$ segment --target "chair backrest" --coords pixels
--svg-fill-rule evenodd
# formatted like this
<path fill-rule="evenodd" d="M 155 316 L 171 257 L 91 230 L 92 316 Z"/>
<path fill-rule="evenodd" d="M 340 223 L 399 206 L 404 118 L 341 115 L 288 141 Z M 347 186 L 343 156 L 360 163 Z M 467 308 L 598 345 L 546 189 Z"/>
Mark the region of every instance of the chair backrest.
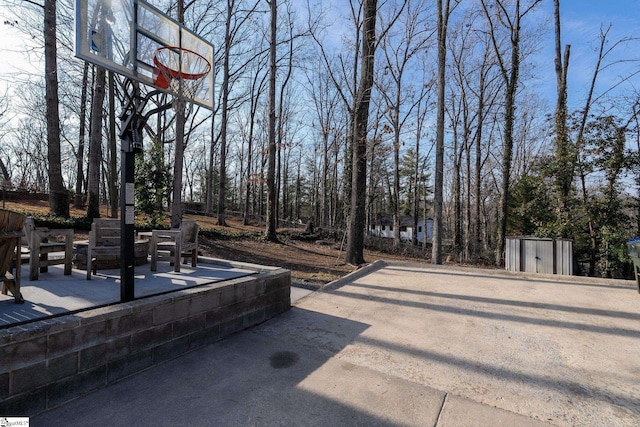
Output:
<path fill-rule="evenodd" d="M 31 246 L 31 242 L 32 234 L 33 230 L 35 230 L 35 221 L 33 217 L 29 216 L 25 220 L 23 229 L 25 234 L 25 235 L 22 239 L 22 245 L 25 246 Z"/>
<path fill-rule="evenodd" d="M 7 271 L 15 255 L 16 246 L 23 234 L 23 227 L 25 219 L 24 215 L 14 212 L 2 209 L 0 209 L 0 277 L 4 279 L 6 271 Z"/>
<path fill-rule="evenodd" d="M 110 246 L 120 246 L 121 236 L 121 223 L 119 219 L 105 218 L 98 218 L 93 220 L 90 236 L 90 243 L 93 247 Z"/>
<path fill-rule="evenodd" d="M 197 242 L 198 235 L 199 231 L 199 224 L 194 220 L 183 220 L 181 223 L 180 229 L 182 233 L 182 238 L 183 242 L 192 243 Z"/>

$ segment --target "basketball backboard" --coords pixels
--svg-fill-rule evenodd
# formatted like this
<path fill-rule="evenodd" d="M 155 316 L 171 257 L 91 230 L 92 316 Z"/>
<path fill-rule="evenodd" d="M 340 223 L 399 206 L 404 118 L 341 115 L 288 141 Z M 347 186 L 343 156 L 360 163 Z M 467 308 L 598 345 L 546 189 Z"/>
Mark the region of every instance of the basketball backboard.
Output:
<path fill-rule="evenodd" d="M 178 47 L 177 51 L 186 51 L 195 52 L 213 64 L 214 49 L 212 45 L 201 37 L 186 28 L 144 0 L 75 0 L 76 12 L 76 45 L 75 52 L 77 57 L 147 85 L 178 95 L 174 92 L 175 86 L 161 87 L 156 84 L 158 71 L 154 65 L 154 56 L 157 50 L 164 47 Z M 193 97 L 193 102 L 212 110 L 214 93 L 213 69 L 210 67 Z"/>

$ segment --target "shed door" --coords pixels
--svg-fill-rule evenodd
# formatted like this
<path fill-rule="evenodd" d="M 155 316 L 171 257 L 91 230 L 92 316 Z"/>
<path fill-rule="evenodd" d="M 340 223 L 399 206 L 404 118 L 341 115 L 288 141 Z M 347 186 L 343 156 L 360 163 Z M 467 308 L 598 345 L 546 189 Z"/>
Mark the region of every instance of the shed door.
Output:
<path fill-rule="evenodd" d="M 524 261 L 524 271 L 527 272 L 536 273 L 553 274 L 553 240 L 523 240 L 523 252 L 522 256 Z"/>
<path fill-rule="evenodd" d="M 524 268 L 523 272 L 528 272 L 533 273 L 537 272 L 537 249 L 536 251 L 537 242 L 534 240 L 522 240 L 522 250 L 521 257 L 523 262 Z"/>
<path fill-rule="evenodd" d="M 537 268 L 537 273 L 550 274 L 554 274 L 553 267 L 554 260 L 553 253 L 553 241 L 549 240 L 542 240 L 537 242 L 536 248 Z"/>

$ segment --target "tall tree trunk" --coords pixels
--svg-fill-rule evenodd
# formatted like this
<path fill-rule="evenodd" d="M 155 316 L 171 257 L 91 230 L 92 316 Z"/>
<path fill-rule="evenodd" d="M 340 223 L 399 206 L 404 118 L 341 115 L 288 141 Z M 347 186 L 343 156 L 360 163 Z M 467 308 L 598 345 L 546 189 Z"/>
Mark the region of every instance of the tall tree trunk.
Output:
<path fill-rule="evenodd" d="M 364 233 L 366 208 L 366 156 L 369 107 L 373 83 L 375 46 L 376 40 L 376 28 L 377 0 L 364 0 L 364 18 L 362 28 L 362 48 L 360 80 L 356 97 L 353 126 L 353 151 L 350 219 L 347 247 L 347 262 L 354 265 L 364 264 Z"/>
<path fill-rule="evenodd" d="M 414 177 L 413 200 L 413 222 L 412 245 L 417 246 L 418 244 L 418 228 L 419 216 L 420 194 L 419 192 L 421 179 L 420 178 L 420 169 L 419 165 L 420 161 L 420 144 L 422 124 L 421 119 L 420 121 L 421 113 L 420 115 L 421 104 L 419 104 L 417 113 L 418 121 L 416 128 L 415 156 L 414 161 L 414 169 L 413 173 Z M 426 239 L 426 230 L 423 229 L 423 238 Z"/>
<path fill-rule="evenodd" d="M 504 255 L 506 240 L 508 207 L 509 199 L 510 176 L 513 156 L 513 134 L 515 99 L 515 95 L 517 88 L 517 81 L 519 69 L 519 62 L 518 43 L 516 42 L 512 47 L 512 63 L 510 75 L 505 94 L 505 121 L 503 135 L 504 142 L 502 164 L 502 182 L 501 193 L 499 203 L 499 219 L 498 238 L 496 250 L 496 266 L 504 266 Z"/>
<path fill-rule="evenodd" d="M 185 118 L 185 104 L 184 100 L 175 99 L 174 101 L 176 116 L 175 143 L 175 150 L 173 176 L 173 186 L 171 206 L 171 228 L 179 228 L 182 221 L 183 212 L 182 199 L 184 156 L 185 142 L 184 144 Z"/>
<path fill-rule="evenodd" d="M 461 158 L 462 144 L 460 142 L 460 137 L 457 130 L 457 125 L 454 125 L 453 134 L 454 145 L 453 150 L 453 186 L 452 190 L 453 196 L 453 212 L 454 216 L 453 220 L 454 236 L 454 250 L 459 253 L 462 245 L 462 237 L 461 232 L 462 228 L 461 215 L 462 211 L 461 206 Z"/>
<path fill-rule="evenodd" d="M 633 107 L 633 119 L 635 122 L 635 133 L 637 152 L 640 153 L 640 95 Z M 636 172 L 635 182 L 637 187 L 636 204 L 636 229 L 634 234 L 637 236 L 640 235 L 640 173 Z"/>
<path fill-rule="evenodd" d="M 247 164 L 245 188 L 245 201 L 243 209 L 243 224 L 248 226 L 249 220 L 249 212 L 251 204 L 250 200 L 251 196 L 252 179 L 251 175 L 253 158 L 253 138 L 255 122 L 255 116 L 256 112 L 255 107 L 257 103 L 252 96 L 251 104 L 252 102 L 251 108 L 248 140 L 247 157 Z"/>
<path fill-rule="evenodd" d="M 287 73 L 280 87 L 279 95 L 277 121 L 277 161 L 276 184 L 276 219 L 287 216 L 286 208 L 287 202 L 287 197 L 286 190 L 287 186 L 286 177 L 283 178 L 282 151 L 286 149 L 283 132 L 284 122 L 286 119 L 284 112 L 284 101 L 286 88 L 292 74 L 293 64 L 293 45 L 294 37 L 290 31 L 289 36 L 288 68 Z M 280 212 L 279 206 L 282 206 L 282 216 Z M 280 196 L 282 193 L 282 201 L 280 204 Z"/>
<path fill-rule="evenodd" d="M 394 108 L 394 116 L 393 120 L 395 121 L 394 128 L 394 183 L 392 199 L 393 201 L 393 246 L 396 250 L 400 248 L 400 204 L 399 200 L 400 186 L 400 133 L 401 129 L 399 125 L 400 86 L 399 82 L 396 91 L 396 102 Z"/>
<path fill-rule="evenodd" d="M 108 184 L 110 203 L 110 214 L 111 218 L 118 218 L 118 209 L 119 205 L 118 188 L 117 165 L 117 151 L 116 128 L 115 105 L 115 79 L 113 71 L 108 71 L 109 89 L 109 151 L 110 155 L 109 160 L 109 177 Z"/>
<path fill-rule="evenodd" d="M 478 254 L 482 248 L 481 229 L 481 171 L 482 163 L 481 159 L 482 153 L 482 137 L 484 124 L 485 94 L 485 77 L 484 70 L 481 70 L 480 77 L 480 83 L 478 99 L 478 105 L 477 126 L 475 148 L 475 162 L 474 185 L 474 197 L 475 201 L 474 208 L 474 245 L 473 249 L 474 255 Z"/>
<path fill-rule="evenodd" d="M 182 82 L 179 82 L 180 86 L 178 90 L 178 94 L 174 98 L 174 105 L 176 117 L 175 140 L 175 148 L 173 178 L 173 187 L 171 207 L 171 228 L 179 228 L 181 224 L 183 214 L 182 197 L 183 177 L 184 157 L 185 141 L 184 137 L 185 127 L 185 100 L 182 94 Z M 178 9 L 177 14 L 178 22 L 184 24 L 184 0 L 177 0 Z"/>
<path fill-rule="evenodd" d="M 214 175 L 213 171 L 214 167 L 215 149 L 215 111 L 212 111 L 211 120 L 210 137 L 208 167 L 207 171 L 206 192 L 206 206 L 205 211 L 208 216 L 213 216 L 213 179 Z"/>
<path fill-rule="evenodd" d="M 277 20 L 277 0 L 270 0 L 270 37 L 269 60 L 270 67 L 269 86 L 269 108 L 268 141 L 268 161 L 267 184 L 267 222 L 265 238 L 270 241 L 277 241 L 277 220 L 276 216 L 277 212 L 277 199 L 275 181 L 276 155 L 276 74 L 277 70 L 276 66 Z"/>
<path fill-rule="evenodd" d="M 84 156 L 86 132 L 86 114 L 87 92 L 88 80 L 89 62 L 85 62 L 83 70 L 80 105 L 79 124 L 79 137 L 77 155 L 77 178 L 75 189 L 75 196 L 74 207 L 78 209 L 82 209 L 84 205 L 84 197 L 83 188 L 85 179 L 84 170 Z"/>
<path fill-rule="evenodd" d="M 105 93 L 106 72 L 104 68 L 96 66 L 93 96 L 91 110 L 90 137 L 87 194 L 88 192 L 87 211 L 86 217 L 91 221 L 95 218 L 100 218 L 100 180 L 102 160 L 102 134 L 103 108 Z"/>
<path fill-rule="evenodd" d="M 442 226 L 443 218 L 442 214 L 443 210 L 444 158 L 444 132 L 445 110 L 445 87 L 446 57 L 446 42 L 448 21 L 450 13 L 450 0 L 437 0 L 437 34 L 438 44 L 437 99 L 436 135 L 436 157 L 435 164 L 433 220 L 432 254 L 431 261 L 434 264 L 442 264 Z"/>
<path fill-rule="evenodd" d="M 428 246 L 428 231 L 427 227 L 428 223 L 428 206 L 427 199 L 428 195 L 427 184 L 426 181 L 423 186 L 423 197 L 424 201 L 423 210 L 423 241 L 422 245 L 423 249 L 423 253 L 426 255 L 427 250 Z"/>
<path fill-rule="evenodd" d="M 46 97 L 47 146 L 47 151 L 49 174 L 49 205 L 52 212 L 58 216 L 69 217 L 69 196 L 64 184 L 62 175 L 61 158 L 60 127 L 58 98 L 57 59 L 57 46 L 56 13 L 57 5 L 56 0 L 46 0 L 44 4 L 45 75 Z"/>
<path fill-rule="evenodd" d="M 506 238 L 510 180 L 513 152 L 513 131 L 515 116 L 515 98 L 518 86 L 520 63 L 520 36 L 521 24 L 523 17 L 542 1 L 534 0 L 521 13 L 521 0 L 514 0 L 514 16 L 502 16 L 503 13 L 507 13 L 507 9 L 502 0 L 495 0 L 497 7 L 492 9 L 500 16 L 494 18 L 494 12 L 490 12 L 485 0 L 481 0 L 482 6 L 490 28 L 490 34 L 495 52 L 500 65 L 500 69 L 505 85 L 503 143 L 502 172 L 502 178 L 498 217 L 498 230 L 495 259 L 497 266 L 504 266 Z M 507 63 L 497 41 L 494 19 L 498 20 L 506 29 L 509 33 L 511 59 Z"/>
<path fill-rule="evenodd" d="M 329 171 L 328 158 L 329 160 L 328 151 L 329 149 L 328 144 L 329 134 L 328 129 L 323 129 L 322 132 L 323 145 L 322 162 L 322 173 L 323 179 L 321 179 L 321 186 L 322 190 L 321 201 L 321 217 L 320 224 L 323 228 L 329 225 L 329 200 L 328 196 L 329 186 Z M 324 123 L 320 124 L 324 127 Z"/>
<path fill-rule="evenodd" d="M 575 155 L 571 146 L 567 126 L 567 75 L 570 51 L 570 45 L 565 46 L 564 59 L 562 54 L 561 45 L 560 0 L 554 0 L 555 36 L 555 69 L 557 80 L 557 102 L 555 114 L 556 158 L 556 188 L 558 200 L 557 213 L 558 232 L 562 238 L 569 237 L 570 231 L 569 199 L 574 173 Z"/>
<path fill-rule="evenodd" d="M 260 77 L 260 71 L 261 67 L 257 67 L 252 82 L 250 89 L 250 100 L 249 133 L 247 138 L 248 142 L 247 153 L 247 160 L 245 190 L 245 203 L 243 209 L 243 224 L 248 226 L 249 220 L 249 214 L 252 209 L 252 189 L 255 184 L 252 177 L 252 173 L 254 166 L 253 152 L 254 138 L 257 110 L 259 105 L 259 99 L 263 89 L 263 85 L 266 76 Z"/>
<path fill-rule="evenodd" d="M 226 226 L 225 212 L 226 208 L 226 187 L 227 183 L 226 168 L 228 113 L 230 76 L 230 67 L 229 60 L 231 45 L 231 22 L 233 9 L 233 5 L 231 1 L 227 0 L 227 15 L 225 25 L 225 39 L 223 61 L 222 103 L 220 141 L 220 155 L 219 178 L 219 184 L 217 210 L 217 225 Z"/>
<path fill-rule="evenodd" d="M 465 164 L 466 168 L 465 185 L 465 209 L 464 232 L 464 258 L 466 262 L 470 261 L 471 255 L 471 197 L 471 147 L 474 141 L 468 141 L 467 139 L 465 150 Z"/>

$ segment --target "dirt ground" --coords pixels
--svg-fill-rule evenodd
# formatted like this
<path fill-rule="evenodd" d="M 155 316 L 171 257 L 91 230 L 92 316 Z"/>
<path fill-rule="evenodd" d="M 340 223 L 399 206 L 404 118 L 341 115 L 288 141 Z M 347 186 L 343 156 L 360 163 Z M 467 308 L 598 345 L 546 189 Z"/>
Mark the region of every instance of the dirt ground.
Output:
<path fill-rule="evenodd" d="M 280 243 L 267 242 L 259 238 L 238 238 L 227 240 L 214 239 L 203 236 L 199 242 L 203 255 L 230 260 L 282 267 L 292 271 L 292 282 L 297 285 L 310 288 L 318 288 L 355 270 L 355 266 L 346 263 L 346 242 L 336 241 L 341 239 L 321 238 L 308 240 L 299 240 L 303 229 L 278 229 Z M 188 215 L 198 220 L 202 228 L 220 230 L 226 233 L 240 233 L 261 232 L 265 229 L 258 224 L 243 226 L 240 219 L 232 217 L 227 218 L 227 227 L 221 227 L 215 224 L 215 218 Z M 370 250 L 365 250 L 365 261 L 370 262 L 380 259 L 406 260 L 419 261 L 413 258 Z"/>
<path fill-rule="evenodd" d="M 230 216 L 226 218 L 227 226 L 217 226 L 217 218 L 198 215 L 185 215 L 185 218 L 197 220 L 203 230 L 216 230 L 227 236 L 240 236 L 217 239 L 201 236 L 199 242 L 201 255 L 235 261 L 248 262 L 285 268 L 291 271 L 293 283 L 299 286 L 316 289 L 355 270 L 355 267 L 345 262 L 346 240 L 321 238 L 316 240 L 306 241 L 296 239 L 304 229 L 279 229 L 278 232 L 281 243 L 273 243 L 262 240 L 259 236 L 264 230 L 265 225 L 257 223 L 243 226 L 241 218 Z M 49 212 L 48 202 L 44 201 L 7 202 L 5 208 L 28 214 L 36 214 L 43 215 Z M 365 250 L 365 261 L 370 262 L 380 259 L 420 261 L 414 258 L 375 251 Z M 71 208 L 70 216 L 75 217 L 84 216 L 85 212 Z M 76 239 L 86 238 L 87 232 L 82 230 L 76 230 Z M 108 213 L 105 207 L 101 214 L 106 217 Z"/>
<path fill-rule="evenodd" d="M 328 242 L 324 240 L 315 242 L 306 242 L 289 239 L 283 239 L 282 243 L 273 243 L 256 240 L 215 240 L 201 237 L 200 245 L 204 255 L 235 261 L 249 262 L 257 264 L 277 266 L 288 269 L 292 272 L 292 280 L 294 284 L 315 288 L 337 279 L 355 270 L 355 267 L 345 262 L 345 251 L 340 249 L 341 244 Z M 371 251 L 365 251 L 365 259 L 368 263 L 379 259 L 405 259 L 405 258 L 384 253 Z"/>

